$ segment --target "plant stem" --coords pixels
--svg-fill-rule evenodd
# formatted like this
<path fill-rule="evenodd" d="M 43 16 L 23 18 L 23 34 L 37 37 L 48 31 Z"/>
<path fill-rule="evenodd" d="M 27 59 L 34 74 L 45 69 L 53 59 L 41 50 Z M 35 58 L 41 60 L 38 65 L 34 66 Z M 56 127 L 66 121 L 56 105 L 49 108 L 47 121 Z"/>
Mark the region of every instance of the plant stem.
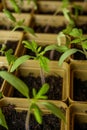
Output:
<path fill-rule="evenodd" d="M 29 126 L 30 114 L 30 110 L 28 110 L 25 123 L 25 129 L 28 130 L 29 130 Z"/>
<path fill-rule="evenodd" d="M 51 50 L 50 55 L 50 60 L 53 60 L 54 52 L 54 50 Z"/>
<path fill-rule="evenodd" d="M 43 69 L 41 67 L 40 72 L 41 80 L 42 86 L 45 82 L 45 78 Z"/>

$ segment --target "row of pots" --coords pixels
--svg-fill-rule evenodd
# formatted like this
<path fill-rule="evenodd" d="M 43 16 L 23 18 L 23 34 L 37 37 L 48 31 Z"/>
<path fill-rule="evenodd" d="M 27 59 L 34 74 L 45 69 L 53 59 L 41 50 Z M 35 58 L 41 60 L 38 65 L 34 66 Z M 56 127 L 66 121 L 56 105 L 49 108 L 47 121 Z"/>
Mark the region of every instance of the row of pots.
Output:
<path fill-rule="evenodd" d="M 62 3 L 60 0 L 58 1 L 59 0 L 54 1 L 50 0 L 52 1 L 48 0 L 47 2 L 47 0 L 43 1 L 44 0 L 38 0 L 37 3 L 37 7 L 39 8 L 35 9 L 37 8 L 34 8 L 34 4 L 32 0 L 29 4 L 28 4 L 27 0 L 25 0 L 25 2 L 24 0 L 22 4 L 21 1 L 17 1 L 17 3 L 22 12 L 27 12 L 25 13 L 29 12 L 28 13 L 32 11 L 32 7 L 34 10 L 34 13 L 39 14 L 37 13 L 41 14 L 39 13 L 44 14 L 54 14 L 55 12 L 56 11 L 60 9 L 61 9 Z M 82 1 L 71 1 L 68 8 L 73 11 L 73 5 L 77 6 L 81 6 L 83 9 L 85 13 L 87 10 L 86 5 L 86 1 L 85 3 Z M 4 7 L 11 11 L 14 11 L 14 8 L 11 2 L 9 1 L 11 0 L 4 0 L 4 3 L 2 0 L 1 4 L 0 8 L 1 6 L 1 11 L 3 8 Z M 61 14 L 61 11 L 58 13 Z"/>
<path fill-rule="evenodd" d="M 49 65 L 50 69 L 50 73 L 49 74 L 45 73 L 45 76 L 50 75 L 54 75 L 60 77 L 62 77 L 63 82 L 62 83 L 62 94 L 60 94 L 60 89 L 58 94 L 62 95 L 60 99 L 59 98 L 54 101 L 53 99 L 49 99 L 49 102 L 53 102 L 54 103 L 60 108 L 62 108 L 65 113 L 66 121 L 66 123 L 65 123 L 61 121 L 61 125 L 56 129 L 65 130 L 76 130 L 77 128 L 86 130 L 87 126 L 87 113 L 86 90 L 82 90 L 82 86 L 79 86 L 79 84 L 74 85 L 74 82 L 79 83 L 80 83 L 80 78 L 84 83 L 83 84 L 86 84 L 85 80 L 87 80 L 86 75 L 87 68 L 87 63 L 82 61 L 77 62 L 76 60 L 72 60 L 72 58 L 70 58 L 70 64 L 64 62 L 62 66 L 59 66 L 57 61 L 51 61 Z M 43 45 L 54 44 L 57 42 L 56 36 L 57 38 L 57 34 L 53 35 L 52 31 L 51 34 L 44 34 L 40 32 L 38 33 L 39 32 L 36 33 L 37 37 L 35 37 L 30 34 L 25 34 L 22 32 L 17 32 L 19 31 L 14 32 L 4 31 L 0 31 L 0 40 L 2 41 L 9 40 L 16 41 L 18 44 L 14 53 L 17 56 L 23 55 L 25 53 L 25 49 L 21 43 L 23 39 L 27 38 L 29 40 L 35 40 L 39 45 Z M 24 24 L 28 26 L 30 26 L 34 28 L 34 24 L 41 25 L 45 25 L 47 26 L 49 22 L 51 26 L 61 26 L 65 24 L 66 25 L 68 24 L 64 17 L 62 16 L 52 16 L 36 14 L 34 15 L 24 13 L 20 14 L 14 14 L 16 13 L 12 14 L 15 16 L 17 20 L 23 19 L 24 18 L 25 19 Z M 28 103 L 27 99 L 26 99 L 22 97 L 20 98 L 16 96 L 14 96 L 15 91 L 12 86 L 10 86 L 5 80 L 1 86 L 1 92 L 2 90 L 5 97 L 2 99 L 0 99 L 0 107 L 6 106 L 10 105 L 15 106 L 16 111 L 19 112 L 24 111 L 22 110 L 27 110 L 29 104 Z M 36 77 L 40 75 L 40 68 L 38 62 L 32 60 L 28 60 L 20 66 L 18 70 L 14 73 L 18 76 L 23 75 L 21 76 L 26 76 L 30 73 L 31 75 L 33 72 Z M 48 12 L 48 10 L 53 9 L 53 11 L 55 11 L 58 5 L 57 4 L 61 5 L 61 1 L 55 3 L 54 1 L 49 2 L 43 1 L 38 1 L 41 10 L 44 11 L 44 7 L 46 12 Z M 1 11 L 0 15 L 1 21 L 0 23 L 2 27 L 3 23 L 3 20 L 6 21 L 5 25 L 9 31 L 10 24 L 11 25 L 13 25 L 13 23 L 7 19 L 3 13 Z M 0 66 L 6 66 L 6 69 L 7 67 L 9 72 L 10 67 L 7 62 L 6 58 L 1 56 L 0 59 Z M 78 18 L 79 24 L 81 24 L 86 23 L 87 19 L 86 20 L 86 16 L 81 16 Z M 9 0 L 5 0 L 7 8 L 12 10 L 12 8 L 9 2 Z M 50 115 L 50 112 L 46 110 L 47 109 L 42 106 L 40 106 L 46 114 L 49 113 Z M 80 98 L 79 96 L 83 95 L 81 94 L 85 92 L 85 97 Z M 79 90 L 75 92 L 75 87 L 79 87 L 80 89 Z M 62 44 L 64 44 L 65 40 L 66 39 L 62 38 Z M 26 0 L 23 5 L 25 5 L 21 7 L 25 8 L 26 2 Z M 29 10 L 30 6 L 25 9 Z M 82 2 L 78 4 L 84 5 Z M 79 81 L 75 79 L 75 78 L 79 79 Z M 85 89 L 87 85 L 84 85 Z M 35 11 L 34 13 L 38 12 L 39 11 Z M 9 26 L 7 26 L 7 25 L 9 22 Z M 57 84 L 58 88 L 59 84 Z M 11 115 L 8 115 L 8 117 L 7 118 Z M 14 121 L 13 124 L 15 124 Z M 20 125 L 21 126 L 22 122 Z M 52 128 L 55 129 L 57 128 Z"/>
<path fill-rule="evenodd" d="M 86 107 L 86 99 L 85 101 L 81 100 L 75 99 L 73 93 L 74 95 L 74 90 L 75 88 L 73 84 L 73 81 L 75 77 L 82 80 L 83 81 L 87 80 L 86 77 L 86 73 L 87 67 L 86 69 L 87 64 L 85 60 L 85 62 L 81 61 L 78 62 L 73 60 L 72 62 L 72 59 L 70 64 L 64 63 L 63 64 L 61 67 L 59 66 L 57 61 L 51 61 L 49 65 L 50 67 L 50 74 L 52 74 L 60 76 L 63 78 L 62 89 L 62 97 L 61 99 L 57 99 L 57 101 L 63 103 L 63 101 L 65 106 L 65 102 L 70 107 L 66 106 L 66 111 L 71 111 L 72 105 L 78 108 L 75 108 L 76 110 L 79 109 L 80 104 L 81 105 Z M 22 43 L 21 45 L 21 41 L 24 39 L 24 35 L 22 32 L 15 32 L 1 31 L 1 41 L 4 41 L 8 39 L 10 42 L 10 40 L 14 41 L 14 40 L 18 41 L 18 45 L 16 51 L 15 50 L 15 55 L 19 56 L 22 55 L 23 53 L 21 54 L 21 48 L 22 50 L 24 49 Z M 25 74 L 25 76 L 29 74 L 34 72 L 34 73 L 36 76 L 39 75 L 40 68 L 38 62 L 32 61 L 34 60 L 30 60 L 25 63 L 21 65 L 17 73 L 19 75 L 18 73 L 22 73 L 20 74 L 23 75 Z M 50 35 L 42 34 L 37 34 L 38 37 L 34 37 L 30 35 L 32 34 L 26 34 L 25 36 L 29 38 L 28 39 L 32 40 L 34 38 L 35 41 L 41 45 L 43 42 L 43 40 L 45 44 L 51 44 L 55 43 L 56 39 L 56 35 L 48 34 Z M 1 102 L 5 102 L 2 100 L 7 100 L 9 99 L 9 103 L 6 101 L 9 105 L 10 104 L 10 100 L 13 95 L 14 91 L 12 87 L 5 81 L 4 81 L 2 86 L 1 89 L 6 97 L 5 99 L 1 99 Z M 67 121 L 67 123 L 71 123 L 67 125 L 66 126 L 65 124 L 63 128 L 60 129 L 64 129 L 65 126 L 65 128 L 66 130 L 69 129 L 71 129 L 71 126 L 75 124 L 74 123 L 71 125 L 72 120 L 69 119 L 72 117 L 81 118 L 81 122 L 83 123 L 86 121 L 84 120 L 83 122 L 82 116 L 83 114 L 86 118 L 86 111 L 83 111 L 83 107 L 80 112 L 78 112 L 74 113 L 75 111 L 73 110 L 74 115 L 76 116 L 71 116 L 70 112 L 66 117 Z M 8 66 L 7 62 L 4 56 L 0 58 L 1 59 L 0 66 L 6 65 L 7 68 Z M 12 100 L 15 100 L 19 98 L 17 98 L 12 98 Z M 82 95 L 82 90 L 79 91 L 81 91 L 79 95 Z M 13 102 L 11 103 L 16 105 L 15 102 Z M 50 41 L 49 42 L 49 37 L 51 37 Z M 64 41 L 66 39 L 62 39 L 64 43 Z M 7 98 L 8 95 L 10 98 Z M 79 92 L 75 93 L 78 94 Z M 43 39 L 41 37 L 42 35 Z M 54 100 L 49 100 L 52 101 Z M 83 91 L 85 91 L 84 89 Z M 78 95 L 77 96 L 78 98 Z M 70 128 L 67 128 L 68 127 Z"/>

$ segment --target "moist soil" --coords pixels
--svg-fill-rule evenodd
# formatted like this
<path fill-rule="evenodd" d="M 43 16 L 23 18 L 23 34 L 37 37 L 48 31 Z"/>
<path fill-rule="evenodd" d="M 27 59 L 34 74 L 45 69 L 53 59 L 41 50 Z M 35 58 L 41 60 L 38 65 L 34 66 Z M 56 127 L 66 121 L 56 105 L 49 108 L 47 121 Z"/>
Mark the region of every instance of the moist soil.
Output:
<path fill-rule="evenodd" d="M 66 28 L 66 27 L 65 23 L 64 25 L 62 25 L 58 27 L 50 26 L 48 25 L 44 26 L 40 25 L 36 25 L 32 28 L 34 29 L 36 33 L 49 33 L 58 34 L 58 33 Z M 85 34 L 87 33 L 87 23 L 84 23 L 80 25 L 76 24 L 75 27 L 79 29 L 82 29 L 84 35 Z"/>
<path fill-rule="evenodd" d="M 48 99 L 55 100 L 62 100 L 62 92 L 63 82 L 63 78 L 59 76 L 55 76 L 52 75 L 48 76 L 45 78 L 46 83 L 48 83 L 50 87 L 50 88 L 47 94 L 46 94 L 48 97 Z M 39 77 L 34 77 L 33 74 L 30 74 L 26 77 L 20 76 L 21 81 L 22 80 L 28 85 L 30 93 L 29 94 L 31 98 L 33 97 L 32 92 L 32 88 L 34 88 L 38 91 L 41 87 L 42 86 L 41 82 L 41 78 L 38 76 Z M 16 90 L 15 89 L 13 96 L 16 97 L 24 97 Z"/>
<path fill-rule="evenodd" d="M 6 51 L 10 49 L 14 50 L 13 51 L 13 55 L 14 54 L 17 47 L 18 41 L 12 41 L 8 40 L 5 44 L 4 43 L 0 43 L 0 50 L 3 46 L 4 45 L 5 45 L 5 47 L 4 51 Z M 0 55 L 2 56 L 6 55 L 4 53 L 0 52 Z"/>
<path fill-rule="evenodd" d="M 76 24 L 76 28 L 81 29 L 82 29 L 84 35 L 85 34 L 87 33 L 87 22 L 86 22 L 80 25 L 77 23 Z"/>
<path fill-rule="evenodd" d="M 38 25 L 34 25 L 34 27 L 33 28 L 36 33 L 50 33 L 57 34 L 61 31 L 66 28 L 66 25 L 64 23 L 62 26 L 54 27 L 56 26 L 44 25 L 46 26 Z"/>
<path fill-rule="evenodd" d="M 77 53 L 74 53 L 71 57 L 76 60 L 87 60 L 85 55 L 80 52 L 75 52 Z M 81 47 L 82 46 L 80 46 L 73 44 L 72 43 L 71 48 L 76 48 L 82 51 L 83 51 Z"/>
<path fill-rule="evenodd" d="M 26 111 L 18 112 L 14 109 L 14 105 L 9 105 L 7 106 L 2 108 L 3 113 L 4 113 L 7 124 L 9 128 L 8 130 L 25 130 L 25 124 L 26 116 L 27 112 Z M 33 115 L 31 113 L 29 125 L 30 129 L 28 130 L 60 130 L 60 125 L 61 123 L 59 119 L 55 116 L 51 114 L 49 114 L 43 115 L 43 123 L 40 125 L 37 123 Z M 7 130 L 1 126 L 0 125 L 0 130 Z"/>
<path fill-rule="evenodd" d="M 75 124 L 74 122 L 74 130 L 87 130 L 87 123 L 85 122 L 81 122 L 77 121 L 80 119 L 76 118 L 74 120 Z M 83 118 L 84 118 L 84 117 L 83 116 Z"/>
<path fill-rule="evenodd" d="M 84 54 L 80 53 L 81 52 L 77 52 L 72 56 L 74 56 L 73 59 L 78 60 L 87 60 Z"/>
<path fill-rule="evenodd" d="M 74 77 L 73 86 L 73 99 L 77 101 L 87 101 L 87 80 L 83 81 L 81 79 L 75 78 Z"/>

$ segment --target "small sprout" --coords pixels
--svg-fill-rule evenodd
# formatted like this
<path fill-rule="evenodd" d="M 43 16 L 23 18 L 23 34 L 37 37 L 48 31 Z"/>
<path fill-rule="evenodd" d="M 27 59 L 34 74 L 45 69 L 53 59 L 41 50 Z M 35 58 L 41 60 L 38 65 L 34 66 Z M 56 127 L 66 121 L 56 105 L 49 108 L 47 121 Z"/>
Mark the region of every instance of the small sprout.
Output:
<path fill-rule="evenodd" d="M 25 25 L 24 24 L 25 19 L 24 21 L 24 19 L 17 21 L 16 19 L 11 12 L 6 9 L 3 9 L 3 11 L 7 18 L 9 18 L 13 23 L 12 24 L 13 28 L 12 31 L 14 31 L 18 29 L 23 29 L 24 32 L 28 32 L 35 36 L 34 30 L 31 28 Z"/>
<path fill-rule="evenodd" d="M 14 16 L 13 16 L 11 12 L 6 9 L 3 9 L 4 14 L 11 20 L 14 22 L 16 22 L 16 20 Z"/>
<path fill-rule="evenodd" d="M 64 50 L 62 50 L 62 46 L 63 47 L 61 44 L 60 49 L 61 47 L 60 51 L 63 52 L 63 53 L 60 58 L 59 61 L 59 65 L 61 65 L 65 59 L 72 55 L 73 54 L 77 52 L 79 52 L 85 55 L 85 56 L 87 60 L 87 37 L 83 35 L 83 33 L 81 29 L 74 28 L 70 26 L 68 26 L 67 29 L 63 30 L 63 32 L 61 32 L 65 35 L 66 39 L 66 42 L 64 46 L 67 48 Z M 73 47 L 75 48 L 70 48 L 71 44 L 75 44 L 76 46 L 76 44 L 81 46 L 82 50 L 78 48 Z M 57 41 L 61 40 L 60 37 L 60 35 L 58 36 L 59 40 Z"/>
<path fill-rule="evenodd" d="M 43 98 L 47 96 L 46 95 L 49 89 L 49 85 L 47 83 L 43 84 L 39 91 L 37 93 L 35 89 L 33 91 L 33 96 L 31 101 L 30 102 L 29 91 L 28 86 L 22 81 L 14 75 L 9 72 L 1 71 L 0 72 L 0 76 L 6 80 L 15 88 L 28 99 L 30 104 L 28 112 L 26 119 L 26 124 L 25 122 L 26 130 L 29 128 L 28 122 L 29 123 L 30 116 L 30 112 L 33 112 L 34 115 L 36 120 L 37 120 L 37 122 L 41 124 L 42 122 L 42 112 L 38 105 L 39 104 L 37 104 L 40 99 L 45 99 Z M 46 100 L 42 100 L 40 103 L 42 104 L 55 115 L 59 118 L 63 120 L 64 122 L 66 121 L 65 118 L 64 114 L 62 112 L 57 106 L 52 103 L 50 103 L 47 101 Z M 1 117 L 0 115 L 1 125 L 3 125 L 7 128 L 5 120 L 2 114 L 2 112 L 0 109 L 0 113 Z"/>

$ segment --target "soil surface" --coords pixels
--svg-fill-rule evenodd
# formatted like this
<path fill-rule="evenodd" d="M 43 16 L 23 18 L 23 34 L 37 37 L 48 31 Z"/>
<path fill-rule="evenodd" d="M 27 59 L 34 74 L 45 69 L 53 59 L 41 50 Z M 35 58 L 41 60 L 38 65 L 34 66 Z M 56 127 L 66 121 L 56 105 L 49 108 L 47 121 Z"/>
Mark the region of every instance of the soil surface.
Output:
<path fill-rule="evenodd" d="M 74 130 L 87 130 L 87 123 L 75 123 Z"/>
<path fill-rule="evenodd" d="M 73 87 L 74 91 L 73 89 L 73 95 L 74 95 L 73 99 L 77 101 L 87 101 L 87 79 L 86 81 L 82 81 L 81 79 L 74 78 L 74 79 L 73 83 L 74 81 Z"/>
<path fill-rule="evenodd" d="M 62 98 L 62 92 L 63 82 L 63 78 L 59 76 L 55 76 L 51 75 L 45 78 L 46 83 L 48 83 L 50 87 L 50 88 L 47 94 L 49 100 L 50 99 L 57 100 L 61 100 Z M 20 80 L 21 79 L 29 86 L 30 96 L 32 99 L 32 88 L 34 88 L 38 91 L 42 85 L 41 84 L 41 79 L 38 75 L 38 77 L 34 77 L 33 74 L 30 74 L 26 77 L 20 76 Z M 12 96 L 17 97 L 22 97 L 20 96 L 24 97 L 20 94 L 19 93 L 19 92 L 15 90 L 14 93 L 14 95 Z"/>
<path fill-rule="evenodd" d="M 78 60 L 87 60 L 84 54 L 80 53 L 81 52 L 76 52 L 76 53 L 72 55 L 74 56 L 73 59 Z"/>
<path fill-rule="evenodd" d="M 57 34 L 61 31 L 66 28 L 66 27 L 65 23 L 64 25 L 58 27 L 46 25 L 47 26 L 38 25 L 34 25 L 34 27 L 33 28 L 36 33 L 50 33 Z"/>
<path fill-rule="evenodd" d="M 27 112 L 26 111 L 18 112 L 14 109 L 14 105 L 10 105 L 6 107 L 3 107 L 2 109 L 3 113 L 4 113 L 7 124 L 9 128 L 8 130 L 25 130 L 25 121 Z M 28 130 L 60 130 L 60 124 L 61 124 L 59 119 L 53 115 L 51 114 L 46 114 L 48 115 L 43 115 L 43 123 L 40 125 L 37 123 L 33 115 L 31 115 L 29 125 L 30 125 L 30 129 Z M 1 126 L 0 125 L 0 130 L 7 130 Z"/>
<path fill-rule="evenodd" d="M 81 29 L 82 29 L 84 35 L 85 34 L 87 33 L 87 22 L 86 22 L 80 25 L 78 23 L 76 24 L 76 28 Z"/>
<path fill-rule="evenodd" d="M 80 119 L 76 118 L 74 120 L 75 124 L 74 122 L 74 130 L 87 130 L 87 123 L 85 122 L 79 122 L 79 120 Z M 83 117 L 84 119 L 84 116 Z"/>

